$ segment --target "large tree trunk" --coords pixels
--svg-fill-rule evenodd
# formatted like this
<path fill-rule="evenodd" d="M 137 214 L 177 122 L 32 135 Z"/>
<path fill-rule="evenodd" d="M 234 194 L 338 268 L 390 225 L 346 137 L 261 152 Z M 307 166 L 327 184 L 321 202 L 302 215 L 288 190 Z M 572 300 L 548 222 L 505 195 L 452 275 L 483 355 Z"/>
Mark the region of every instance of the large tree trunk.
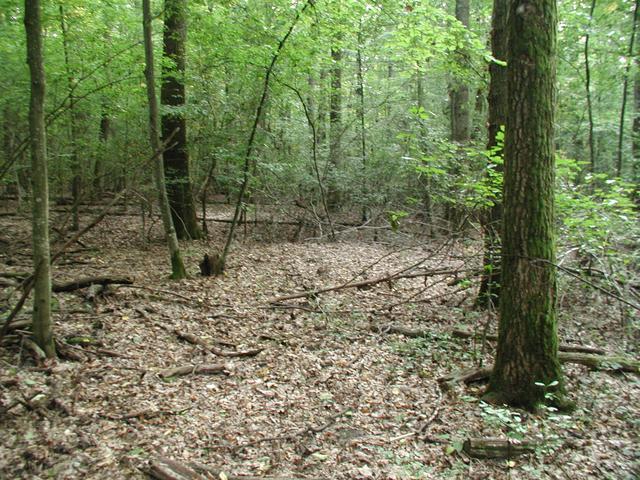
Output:
<path fill-rule="evenodd" d="M 508 102 L 505 153 L 502 278 L 499 337 L 496 358 L 489 389 L 491 399 L 501 403 L 532 408 L 546 400 L 545 393 L 563 394 L 562 374 L 558 356 L 556 309 L 555 244 L 554 227 L 554 122 L 556 59 L 556 24 L 557 14 L 555 0 L 533 0 L 527 3 L 510 2 L 508 25 Z M 535 384 L 543 383 L 547 388 Z"/>
<path fill-rule="evenodd" d="M 331 52 L 331 56 L 333 63 L 331 69 L 330 105 L 329 116 L 329 162 L 330 174 L 328 190 L 328 205 L 331 210 L 337 209 L 340 204 L 340 198 L 336 175 L 341 163 L 342 109 L 342 97 L 341 93 L 342 77 L 342 69 L 341 65 L 342 55 L 341 49 L 337 47 L 332 47 Z"/>
<path fill-rule="evenodd" d="M 33 334 L 36 342 L 49 358 L 56 356 L 51 323 L 51 284 L 48 221 L 49 210 L 48 199 L 48 187 L 46 137 L 44 111 L 45 87 L 45 74 L 42 53 L 41 20 L 40 0 L 26 0 L 24 21 L 26 30 L 27 48 L 27 57 L 31 78 L 31 90 L 29 114 L 30 141 L 33 194 L 32 200 L 33 208 L 32 225 L 34 274 Z"/>
<path fill-rule="evenodd" d="M 171 138 L 169 145 L 164 154 L 164 161 L 167 183 L 167 188 L 173 221 L 178 238 L 183 239 L 201 238 L 202 234 L 197 221 L 189 169 L 189 161 L 185 115 L 182 110 L 185 104 L 185 89 L 184 80 L 187 25 L 187 0 L 165 0 L 165 17 L 163 41 L 163 54 L 172 65 L 163 67 L 161 94 L 161 103 L 169 109 L 162 117 L 162 138 L 165 143 Z"/>
<path fill-rule="evenodd" d="M 170 209 L 165 180 L 162 147 L 159 139 L 158 126 L 159 112 L 156 94 L 152 37 L 152 21 L 150 0 L 143 0 L 143 23 L 146 67 L 145 74 L 149 107 L 149 128 L 150 142 L 155 159 L 154 166 L 154 174 L 165 234 L 169 249 L 172 268 L 172 278 L 177 279 L 187 278 L 186 271 L 183 262 Z"/>
<path fill-rule="evenodd" d="M 499 302 L 500 276 L 499 260 L 501 241 L 502 199 L 498 198 L 490 208 L 482 214 L 481 220 L 484 236 L 483 274 L 476 304 L 480 307 L 498 306 Z M 488 136 L 487 151 L 492 152 L 492 157 L 503 156 L 503 152 L 497 149 L 499 145 L 498 136 L 500 129 L 506 125 L 507 105 L 507 68 L 494 62 L 489 65 L 490 81 L 488 97 L 489 111 L 487 123 L 488 127 Z M 492 55 L 500 61 L 505 61 L 507 56 L 507 3 L 503 0 L 494 0 L 493 8 L 491 41 Z M 496 171 L 503 171 L 502 166 L 498 163 L 492 162 Z"/>

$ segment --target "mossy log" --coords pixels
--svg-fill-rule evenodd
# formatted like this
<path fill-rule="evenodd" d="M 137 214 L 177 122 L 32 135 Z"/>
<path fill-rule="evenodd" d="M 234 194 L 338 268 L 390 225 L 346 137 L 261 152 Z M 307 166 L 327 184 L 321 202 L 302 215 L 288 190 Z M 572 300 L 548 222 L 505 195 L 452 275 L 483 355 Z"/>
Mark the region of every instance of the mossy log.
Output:
<path fill-rule="evenodd" d="M 514 439 L 496 438 L 467 438 L 463 444 L 463 451 L 471 457 L 488 459 L 491 458 L 511 458 L 516 456 L 533 452 L 540 444 L 539 442 L 531 441 L 530 440 L 520 441 Z"/>

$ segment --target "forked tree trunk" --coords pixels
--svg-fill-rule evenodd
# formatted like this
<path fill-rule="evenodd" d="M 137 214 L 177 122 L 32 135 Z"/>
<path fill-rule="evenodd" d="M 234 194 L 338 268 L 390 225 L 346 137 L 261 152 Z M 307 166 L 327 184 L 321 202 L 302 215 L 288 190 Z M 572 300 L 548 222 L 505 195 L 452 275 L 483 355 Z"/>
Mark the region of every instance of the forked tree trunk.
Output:
<path fill-rule="evenodd" d="M 502 199 L 498 197 L 490 208 L 482 214 L 481 219 L 484 237 L 483 274 L 476 304 L 480 308 L 497 307 L 499 303 L 500 285 L 500 260 L 502 209 Z M 507 68 L 494 62 L 489 65 L 490 79 L 488 98 L 488 137 L 487 150 L 495 156 L 503 155 L 503 151 L 495 151 L 499 145 L 498 136 L 500 129 L 506 124 L 507 96 Z M 505 61 L 507 56 L 507 3 L 503 0 L 494 0 L 492 19 L 491 46 L 493 57 L 501 61 Z M 493 167 L 498 171 L 503 171 L 502 165 L 494 163 Z"/>
<path fill-rule="evenodd" d="M 505 153 L 502 278 L 499 337 L 496 358 L 489 386 L 490 400 L 531 409 L 546 400 L 545 393 L 555 393 L 561 398 L 563 390 L 562 372 L 558 358 L 558 346 L 556 312 L 555 242 L 554 227 L 554 122 L 556 59 L 556 31 L 557 13 L 555 0 L 533 0 L 526 3 L 510 2 L 508 25 L 508 100 Z M 545 388 L 535 384 L 542 383 L 550 387 Z"/>
<path fill-rule="evenodd" d="M 159 202 L 165 234 L 169 249 L 172 268 L 172 279 L 178 279 L 186 278 L 186 272 L 183 262 L 172 218 L 165 182 L 162 146 L 159 139 L 158 126 L 159 113 L 155 87 L 155 81 L 152 36 L 152 21 L 150 0 L 143 0 L 143 23 L 146 67 L 145 74 L 149 107 L 149 125 L 150 143 L 155 156 L 154 173 Z"/>
<path fill-rule="evenodd" d="M 197 221 L 189 169 L 189 161 L 185 115 L 183 109 L 185 102 L 185 87 L 184 82 L 187 24 L 187 0 L 165 0 L 165 17 L 163 41 L 163 52 L 170 65 L 164 64 L 161 89 L 161 104 L 171 109 L 162 116 L 162 141 L 169 144 L 164 154 L 164 163 L 166 172 L 167 188 L 173 221 L 178 238 L 185 239 L 201 238 L 202 234 Z"/>
<path fill-rule="evenodd" d="M 41 21 L 41 6 L 39 0 L 26 0 L 24 21 L 26 30 L 27 56 L 31 79 L 31 89 L 29 115 L 30 144 L 32 172 L 32 201 L 33 207 L 32 225 L 34 272 L 33 336 L 37 344 L 45 353 L 47 357 L 52 358 L 56 356 L 51 323 L 51 283 L 48 223 L 49 208 L 48 199 L 48 185 L 46 139 L 44 111 L 45 87 L 45 75 L 42 52 Z"/>

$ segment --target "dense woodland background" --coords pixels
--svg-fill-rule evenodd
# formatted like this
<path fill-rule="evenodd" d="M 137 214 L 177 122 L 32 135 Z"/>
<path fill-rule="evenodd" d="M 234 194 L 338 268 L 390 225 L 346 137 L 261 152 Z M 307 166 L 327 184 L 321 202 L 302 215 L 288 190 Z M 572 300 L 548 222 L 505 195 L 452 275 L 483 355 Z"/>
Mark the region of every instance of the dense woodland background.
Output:
<path fill-rule="evenodd" d="M 214 465 L 216 478 L 632 478 L 638 474 L 638 338 L 640 329 L 640 62 L 638 62 L 638 0 L 558 1 L 553 192 L 545 200 L 556 204 L 557 257 L 551 254 L 549 268 L 558 274 L 558 298 L 553 287 L 553 341 L 558 306 L 559 358 L 567 377 L 533 389 L 550 403 L 533 415 L 480 401 L 482 389 L 469 384 L 489 377 L 497 329 L 504 131 L 496 111 L 509 108 L 507 92 L 489 88 L 504 69 L 513 39 L 496 44 L 496 6 L 514 3 L 485 1 L 42 1 L 43 57 L 46 77 L 45 115 L 54 300 L 52 352 L 30 341 L 30 208 L 38 194 L 29 154 L 29 74 L 23 2 L 0 0 L 0 282 L 3 339 L 0 416 L 9 434 L 0 446 L 7 476 L 41 479 L 176 474 L 181 467 L 206 479 L 202 464 Z M 158 185 L 166 185 L 173 227 L 158 207 Z M 145 53 L 143 5 L 151 7 L 153 35 Z M 572 417 L 558 413 L 553 405 L 565 392 L 574 409 Z M 160 100 L 157 132 L 150 99 Z M 488 451 L 500 460 L 476 460 Z M 176 275 L 176 258 L 187 268 Z"/>

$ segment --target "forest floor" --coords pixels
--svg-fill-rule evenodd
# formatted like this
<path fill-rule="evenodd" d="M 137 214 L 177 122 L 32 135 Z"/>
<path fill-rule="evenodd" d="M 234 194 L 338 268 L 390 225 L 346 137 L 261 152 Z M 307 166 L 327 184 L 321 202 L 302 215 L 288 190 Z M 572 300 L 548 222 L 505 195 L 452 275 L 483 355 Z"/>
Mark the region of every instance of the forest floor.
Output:
<path fill-rule="evenodd" d="M 35 361 L 18 332 L 4 338 L 0 352 L 0 478 L 115 479 L 145 477 L 150 460 L 161 457 L 185 464 L 197 462 L 219 470 L 214 478 L 428 479 L 433 478 L 638 478 L 640 474 L 640 383 L 637 374 L 593 371 L 581 365 L 565 364 L 567 388 L 578 409 L 569 416 L 553 412 L 531 413 L 486 405 L 480 401 L 485 384 L 462 385 L 442 393 L 437 378 L 482 362 L 490 366 L 495 344 L 454 337 L 453 328 L 496 331 L 496 319 L 472 309 L 476 284 L 466 276 L 479 265 L 480 241 L 425 240 L 387 233 L 376 243 L 356 232 L 335 242 L 288 242 L 295 228 L 261 225 L 240 232 L 224 277 L 200 277 L 197 263 L 214 245 L 205 241 L 183 243 L 190 279 L 177 282 L 168 279 L 168 259 L 159 224 L 147 225 L 150 242 L 142 242 L 139 216 L 109 216 L 80 240 L 53 269 L 55 283 L 91 276 L 131 277 L 133 285 L 113 285 L 101 296 L 88 301 L 87 289 L 54 295 L 54 334 L 76 360 Z M 638 344 L 629 328 L 620 325 L 617 305 L 576 284 L 564 282 L 560 302 L 560 334 L 562 342 L 602 347 L 609 353 L 638 358 Z M 0 221 L 0 272 L 22 273 L 31 270 L 29 221 L 21 216 L 1 216 Z M 543 442 L 532 454 L 499 460 L 470 458 L 460 447 L 467 437 L 531 438 Z M 411 266 L 428 275 L 382 282 L 376 285 L 342 289 L 273 303 L 275 297 L 389 275 Z M 163 370 L 175 367 L 225 363 L 223 372 L 162 377 Z M 424 330 L 419 339 L 389 332 L 388 325 Z M 211 223 L 211 238 L 221 240 L 225 224 Z M 223 354 L 262 348 L 258 355 L 234 357 Z M 4 299 L 14 289 L 7 280 L 0 293 Z M 187 342 L 191 334 L 214 348 Z M 28 302 L 17 320 L 30 318 Z M 221 206 L 214 217 L 229 214 Z M 432 274 L 441 269 L 452 273 Z"/>

